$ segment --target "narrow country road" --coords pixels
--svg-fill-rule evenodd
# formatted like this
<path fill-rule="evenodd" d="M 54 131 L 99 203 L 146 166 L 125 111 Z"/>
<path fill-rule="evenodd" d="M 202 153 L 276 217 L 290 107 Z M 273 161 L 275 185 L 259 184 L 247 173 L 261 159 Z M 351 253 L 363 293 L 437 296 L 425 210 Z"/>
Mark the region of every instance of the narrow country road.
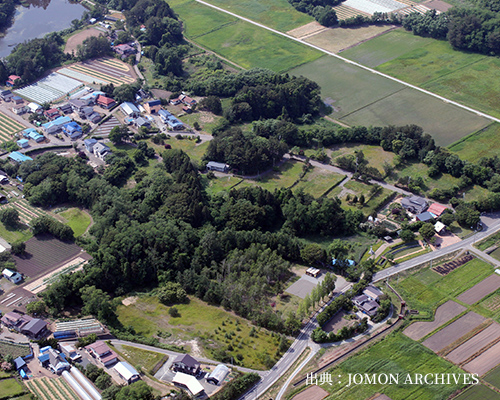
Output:
<path fill-rule="evenodd" d="M 424 89 L 388 75 L 348 59 L 337 54 L 326 50 L 320 47 L 307 42 L 259 23 L 247 18 L 231 12 L 202 0 L 195 0 L 199 3 L 205 5 L 252 24 L 294 41 L 315 49 L 352 65 L 388 79 L 423 93 L 434 97 L 445 102 L 483 117 L 495 122 L 500 122 L 500 119 L 494 117 L 490 115 L 446 98 Z"/>

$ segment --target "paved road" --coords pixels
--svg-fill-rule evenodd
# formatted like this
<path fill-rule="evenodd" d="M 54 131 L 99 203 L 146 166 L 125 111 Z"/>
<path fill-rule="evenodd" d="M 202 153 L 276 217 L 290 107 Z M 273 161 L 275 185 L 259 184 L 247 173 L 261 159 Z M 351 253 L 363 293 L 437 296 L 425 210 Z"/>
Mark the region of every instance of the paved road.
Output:
<path fill-rule="evenodd" d="M 487 214 L 481 217 L 481 221 L 483 226 L 483 230 L 474 234 L 470 237 L 461 241 L 441 249 L 423 255 L 386 269 L 376 273 L 373 278 L 373 282 L 377 282 L 396 274 L 414 267 L 458 250 L 468 249 L 476 252 L 479 256 L 488 260 L 489 261 L 488 255 L 472 247 L 473 244 L 496 232 L 500 231 L 500 213 Z M 498 265 L 498 261 L 495 260 L 495 265 Z"/>
<path fill-rule="evenodd" d="M 206 2 L 201 0 L 196 0 L 197 2 L 218 10 L 225 13 L 254 25 L 272 32 L 276 34 L 310 47 L 357 67 L 391 80 L 410 88 L 414 89 L 425 94 L 432 96 L 438 99 L 483 117 L 495 122 L 500 122 L 500 119 L 499 119 L 475 109 L 466 106 L 424 89 L 388 75 L 343 57 L 333 52 L 328 51 L 320 47 L 307 42 L 259 23 Z"/>

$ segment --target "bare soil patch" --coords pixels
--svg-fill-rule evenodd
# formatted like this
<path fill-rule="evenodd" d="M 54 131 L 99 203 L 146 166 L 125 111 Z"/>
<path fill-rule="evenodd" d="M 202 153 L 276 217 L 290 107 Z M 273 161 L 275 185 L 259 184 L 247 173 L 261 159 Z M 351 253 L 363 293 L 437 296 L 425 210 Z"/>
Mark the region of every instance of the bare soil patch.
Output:
<path fill-rule="evenodd" d="M 467 309 L 465 307 L 451 300 L 448 301 L 436 309 L 434 321 L 430 322 L 418 322 L 414 323 L 407 328 L 403 333 L 410 338 L 417 341 L 421 339 L 427 335 L 432 332 L 440 326 L 452 319 Z"/>
<path fill-rule="evenodd" d="M 67 42 L 65 47 L 64 52 L 70 54 L 74 51 L 76 54 L 77 46 L 82 44 L 84 40 L 90 37 L 95 36 L 103 35 L 103 32 L 95 28 L 89 28 L 85 30 L 74 35 L 69 38 Z"/>
<path fill-rule="evenodd" d="M 488 295 L 500 288 L 500 276 L 495 273 L 488 277 L 460 295 L 457 299 L 467 304 L 474 304 Z"/>
<path fill-rule="evenodd" d="M 314 385 L 301 392 L 292 398 L 292 400 L 321 400 L 329 395 L 327 391 L 316 385 Z"/>
<path fill-rule="evenodd" d="M 347 315 L 347 313 L 343 310 L 342 310 L 337 313 L 327 322 L 323 328 L 324 331 L 329 332 L 333 332 L 331 331 L 337 332 L 343 327 L 351 324 L 352 320 L 348 320 L 343 317 Z"/>
<path fill-rule="evenodd" d="M 287 34 L 297 38 L 302 38 L 328 29 L 330 28 L 326 28 L 317 22 L 315 21 L 314 21 L 307 24 L 294 29 L 287 32 Z"/>
<path fill-rule="evenodd" d="M 35 277 L 55 268 L 65 263 L 79 254 L 83 257 L 86 255 L 79 246 L 74 243 L 61 241 L 50 235 L 39 235 L 27 241 L 25 254 L 18 256 L 14 256 L 16 266 L 18 271 L 30 277 Z"/>
<path fill-rule="evenodd" d="M 173 92 L 161 89 L 151 89 L 151 91 L 155 98 L 162 98 L 169 99 Z"/>
<path fill-rule="evenodd" d="M 125 306 L 128 306 L 133 304 L 137 301 L 138 297 L 139 296 L 131 296 L 122 300 L 122 304 Z"/>
<path fill-rule="evenodd" d="M 390 30 L 394 28 L 393 26 L 374 26 L 365 26 L 354 28 L 340 28 L 340 27 L 329 29 L 309 37 L 304 41 L 318 46 L 326 50 L 337 53 L 352 47 Z"/>
<path fill-rule="evenodd" d="M 435 352 L 438 352 L 451 344 L 484 322 L 486 318 L 473 312 L 469 312 L 460 318 L 433 335 L 423 342 L 422 344 Z"/>
<path fill-rule="evenodd" d="M 432 9 L 435 9 L 439 11 L 444 12 L 451 8 L 453 6 L 452 5 L 441 0 L 432 0 L 427 2 L 421 3 L 424 5 Z"/>
<path fill-rule="evenodd" d="M 477 373 L 480 377 L 500 363 L 500 343 L 498 343 L 468 363 L 463 366 L 465 370 L 471 373 Z"/>
<path fill-rule="evenodd" d="M 465 361 L 497 339 L 500 338 L 500 324 L 494 323 L 467 341 L 447 355 L 447 358 L 455 364 L 459 364 Z"/>

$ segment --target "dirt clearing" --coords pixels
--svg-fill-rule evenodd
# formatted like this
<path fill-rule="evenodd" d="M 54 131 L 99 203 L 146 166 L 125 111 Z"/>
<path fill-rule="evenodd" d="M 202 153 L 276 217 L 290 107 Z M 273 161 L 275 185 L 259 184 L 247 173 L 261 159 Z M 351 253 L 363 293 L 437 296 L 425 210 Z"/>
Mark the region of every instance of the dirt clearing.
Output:
<path fill-rule="evenodd" d="M 479 333 L 448 354 L 447 357 L 449 360 L 456 364 L 460 364 L 468 359 L 492 342 L 500 338 L 500 324 L 494 323 Z"/>
<path fill-rule="evenodd" d="M 470 362 L 464 365 L 463 368 L 467 371 L 471 373 L 477 373 L 480 377 L 500 363 L 500 343 L 498 343 L 492 347 Z"/>
<path fill-rule="evenodd" d="M 478 326 L 485 321 L 485 318 L 480 315 L 473 312 L 469 312 L 454 322 L 444 328 L 427 339 L 422 344 L 435 352 L 438 352 L 451 344 Z"/>
<path fill-rule="evenodd" d="M 325 27 L 318 23 L 319 22 L 314 21 L 307 24 L 286 32 L 290 35 L 297 38 L 302 38 L 310 36 L 329 29 Z"/>
<path fill-rule="evenodd" d="M 330 394 L 327 391 L 316 385 L 314 385 L 303 391 L 298 394 L 291 399 L 294 400 L 321 400 Z"/>
<path fill-rule="evenodd" d="M 77 46 L 82 44 L 84 40 L 90 37 L 95 36 L 104 35 L 103 32 L 95 28 L 89 28 L 72 36 L 68 40 L 65 47 L 64 52 L 70 54 L 74 51 L 76 54 Z"/>
<path fill-rule="evenodd" d="M 500 286 L 500 275 L 494 274 L 489 276 L 471 288 L 460 295 L 457 299 L 467 304 L 474 304 L 483 298 L 497 290 Z"/>
<path fill-rule="evenodd" d="M 407 328 L 403 333 L 410 338 L 417 341 L 421 339 L 427 335 L 432 332 L 440 326 L 452 319 L 467 309 L 465 307 L 451 300 L 442 305 L 436 310 L 435 315 L 434 321 L 430 322 L 418 322 L 414 323 Z"/>

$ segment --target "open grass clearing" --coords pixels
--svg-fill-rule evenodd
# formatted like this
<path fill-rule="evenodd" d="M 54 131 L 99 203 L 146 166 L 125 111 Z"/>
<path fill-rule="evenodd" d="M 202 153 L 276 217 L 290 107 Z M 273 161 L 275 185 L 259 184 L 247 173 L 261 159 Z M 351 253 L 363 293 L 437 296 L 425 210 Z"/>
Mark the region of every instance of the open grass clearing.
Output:
<path fill-rule="evenodd" d="M 346 201 L 347 195 L 340 197 L 343 201 L 342 206 L 343 208 L 355 210 L 359 209 L 366 215 L 370 215 L 380 207 L 382 201 L 391 194 L 390 190 L 383 188 L 373 195 L 370 193 L 374 186 L 351 179 L 344 184 L 344 188 L 350 191 L 351 199 L 354 195 L 359 198 L 362 194 L 365 198 L 365 203 L 362 205 L 358 203 L 351 203 Z M 329 193 L 329 197 L 338 197 L 340 193 L 336 188 L 331 192 Z"/>
<path fill-rule="evenodd" d="M 480 250 L 483 251 L 494 245 L 500 245 L 500 232 L 498 232 L 494 234 L 489 236 L 485 239 L 474 245 Z"/>
<path fill-rule="evenodd" d="M 456 153 L 461 159 L 469 161 L 473 163 L 477 162 L 481 157 L 492 157 L 500 154 L 500 142 L 498 139 L 500 136 L 500 123 L 494 123 L 452 144 L 449 148 L 452 152 Z"/>
<path fill-rule="evenodd" d="M 337 53 L 356 45 L 361 42 L 383 33 L 392 28 L 391 26 L 368 25 L 353 28 L 345 27 L 347 28 L 336 27 L 332 29 L 328 29 L 309 37 L 305 38 L 304 41 L 315 45 L 328 51 Z"/>
<path fill-rule="evenodd" d="M 435 41 L 430 38 L 425 38 L 414 35 L 410 32 L 408 32 L 401 28 L 386 33 L 369 40 L 341 53 L 345 57 L 369 67 L 374 67 L 399 57 L 413 50 L 416 50 Z"/>
<path fill-rule="evenodd" d="M 299 181 L 293 188 L 294 191 L 298 190 L 302 190 L 306 193 L 310 194 L 317 198 L 322 196 L 330 189 L 334 186 L 337 185 L 345 179 L 345 175 L 337 174 L 327 170 L 315 167 L 311 170 L 313 171 L 308 171 L 304 178 Z"/>
<path fill-rule="evenodd" d="M 322 53 L 304 45 L 293 41 L 246 22 L 240 20 L 210 33 L 197 37 L 196 42 L 247 69 L 256 67 L 267 68 L 277 72 L 285 72 L 297 66 L 311 62 L 320 57 Z M 189 4 L 185 5 L 189 8 Z"/>
<path fill-rule="evenodd" d="M 474 259 L 444 276 L 440 276 L 436 273 L 434 274 L 439 277 L 429 284 L 429 275 L 432 271 L 426 268 L 416 272 L 404 278 L 398 277 L 394 278 L 392 282 L 395 288 L 408 303 L 409 308 L 416 309 L 420 312 L 419 317 L 424 318 L 432 316 L 435 308 L 447 300 L 453 299 L 463 292 L 481 281 L 493 272 L 493 267 L 485 262 L 478 259 Z"/>
<path fill-rule="evenodd" d="M 18 224 L 17 227 L 13 228 L 5 226 L 4 224 L 0 222 L 0 237 L 1 237 L 11 244 L 16 242 L 20 242 L 20 241 L 24 242 L 28 240 L 33 236 L 28 226 L 22 224 Z"/>
<path fill-rule="evenodd" d="M 136 368 L 139 367 L 144 371 L 148 372 L 153 370 L 154 367 L 167 356 L 163 354 L 151 351 L 145 350 L 130 346 L 124 345 L 120 345 L 119 349 L 115 347 L 113 350 L 118 351 L 122 357 L 124 357 L 130 364 Z"/>
<path fill-rule="evenodd" d="M 223 116 L 217 116 L 211 113 L 204 111 L 197 111 L 191 114 L 186 114 L 179 118 L 181 121 L 190 126 L 193 127 L 194 123 L 197 121 L 201 128 L 201 131 L 210 134 L 215 126 L 216 126 L 218 122 Z"/>
<path fill-rule="evenodd" d="M 299 178 L 304 164 L 301 162 L 292 160 L 288 160 L 279 167 L 277 171 L 272 171 L 264 176 L 256 180 L 244 180 L 241 184 L 237 186 L 238 188 L 254 186 L 259 186 L 272 192 L 276 189 L 283 188 L 290 188 Z"/>
<path fill-rule="evenodd" d="M 81 236 L 87 229 L 91 222 L 90 215 L 86 212 L 78 208 L 71 208 L 59 214 L 67 221 L 67 225 L 71 227 L 76 237 Z"/>
<path fill-rule="evenodd" d="M 377 101 L 375 96 L 369 105 L 360 108 L 348 115 L 340 118 L 344 122 L 350 125 L 372 125 L 376 126 L 416 124 L 420 126 L 435 139 L 437 145 L 447 146 L 468 135 L 491 124 L 490 120 L 472 113 L 410 88 L 406 88 Z"/>
<path fill-rule="evenodd" d="M 337 157 L 356 154 L 354 152 L 362 151 L 365 159 L 368 161 L 368 165 L 375 168 L 384 176 L 384 171 L 383 167 L 386 162 L 391 166 L 396 155 L 395 153 L 386 151 L 380 146 L 361 144 L 349 144 L 342 144 L 344 145 L 335 146 L 328 150 L 327 153 L 334 162 Z"/>
<path fill-rule="evenodd" d="M 214 5 L 270 27 L 285 32 L 313 21 L 313 17 L 295 10 L 287 0 L 249 0 L 244 2 L 236 0 L 208 0 L 208 2 Z"/>
<path fill-rule="evenodd" d="M 344 400 L 350 400 L 369 399 L 377 393 L 383 393 L 393 400 L 414 399 L 447 399 L 452 393 L 461 388 L 461 384 L 441 385 L 405 385 L 404 380 L 408 374 L 413 377 L 415 373 L 424 374 L 460 373 L 461 370 L 433 353 L 420 344 L 413 341 L 405 336 L 400 331 L 390 334 L 379 342 L 368 348 L 354 355 L 330 371 L 334 377 L 341 376 L 341 384 L 331 385 L 326 384 L 320 386 L 329 392 L 333 398 L 340 398 Z M 352 385 L 348 388 L 348 374 L 359 374 L 383 373 L 390 374 L 398 374 L 400 378 L 399 384 L 388 384 L 384 385 L 378 384 Z"/>
<path fill-rule="evenodd" d="M 188 139 L 190 138 L 176 139 L 175 137 L 168 139 L 165 143 L 171 145 L 172 149 L 179 149 L 184 151 L 193 161 L 201 162 L 202 159 L 208 147 L 209 143 L 210 142 L 206 142 L 198 144 L 193 140 Z M 153 147 L 155 147 L 153 143 L 147 143 Z M 159 151 L 166 151 L 163 147 L 163 149 Z"/>
<path fill-rule="evenodd" d="M 21 395 L 24 393 L 24 388 L 13 378 L 9 379 L 4 379 L 0 380 L 0 398 L 5 399 L 10 398 Z"/>
<path fill-rule="evenodd" d="M 13 344 L 2 341 L 0 341 L 0 355 L 3 357 L 10 355 L 14 358 L 27 356 L 30 352 L 30 348 L 28 346 L 19 344 Z"/>
<path fill-rule="evenodd" d="M 209 194 L 214 195 L 221 192 L 225 191 L 229 191 L 232 187 L 238 184 L 243 181 L 243 179 L 231 176 L 224 176 L 222 177 L 216 177 L 215 179 L 207 180 L 209 179 L 204 180 L 206 189 Z M 236 186 L 237 189 L 240 186 Z"/>
<path fill-rule="evenodd" d="M 445 190 L 458 185 L 459 179 L 447 174 L 442 174 L 435 178 L 430 178 L 427 173 L 429 168 L 426 164 L 413 162 L 415 163 L 410 163 L 402 164 L 394 174 L 388 178 L 389 182 L 395 183 L 400 177 L 409 176 L 412 180 L 421 177 L 424 182 L 423 190 L 428 191 L 437 188 Z"/>
<path fill-rule="evenodd" d="M 273 358 L 278 345 L 278 339 L 262 328 L 255 328 L 258 334 L 254 337 L 250 336 L 252 325 L 246 320 L 226 311 L 222 308 L 209 305 L 196 298 L 191 298 L 189 303 L 176 305 L 181 317 L 172 318 L 168 312 L 169 308 L 158 301 L 156 297 L 151 296 L 139 297 L 134 304 L 127 306 L 120 305 L 117 309 L 118 320 L 125 326 L 132 326 L 137 333 L 149 337 L 154 336 L 160 331 L 172 333 L 171 341 L 187 341 L 195 339 L 199 339 L 206 356 L 211 357 L 211 350 L 231 345 L 235 350 L 227 352 L 234 357 L 240 353 L 243 357 L 243 365 L 250 368 L 265 369 L 263 359 L 267 353 Z"/>

